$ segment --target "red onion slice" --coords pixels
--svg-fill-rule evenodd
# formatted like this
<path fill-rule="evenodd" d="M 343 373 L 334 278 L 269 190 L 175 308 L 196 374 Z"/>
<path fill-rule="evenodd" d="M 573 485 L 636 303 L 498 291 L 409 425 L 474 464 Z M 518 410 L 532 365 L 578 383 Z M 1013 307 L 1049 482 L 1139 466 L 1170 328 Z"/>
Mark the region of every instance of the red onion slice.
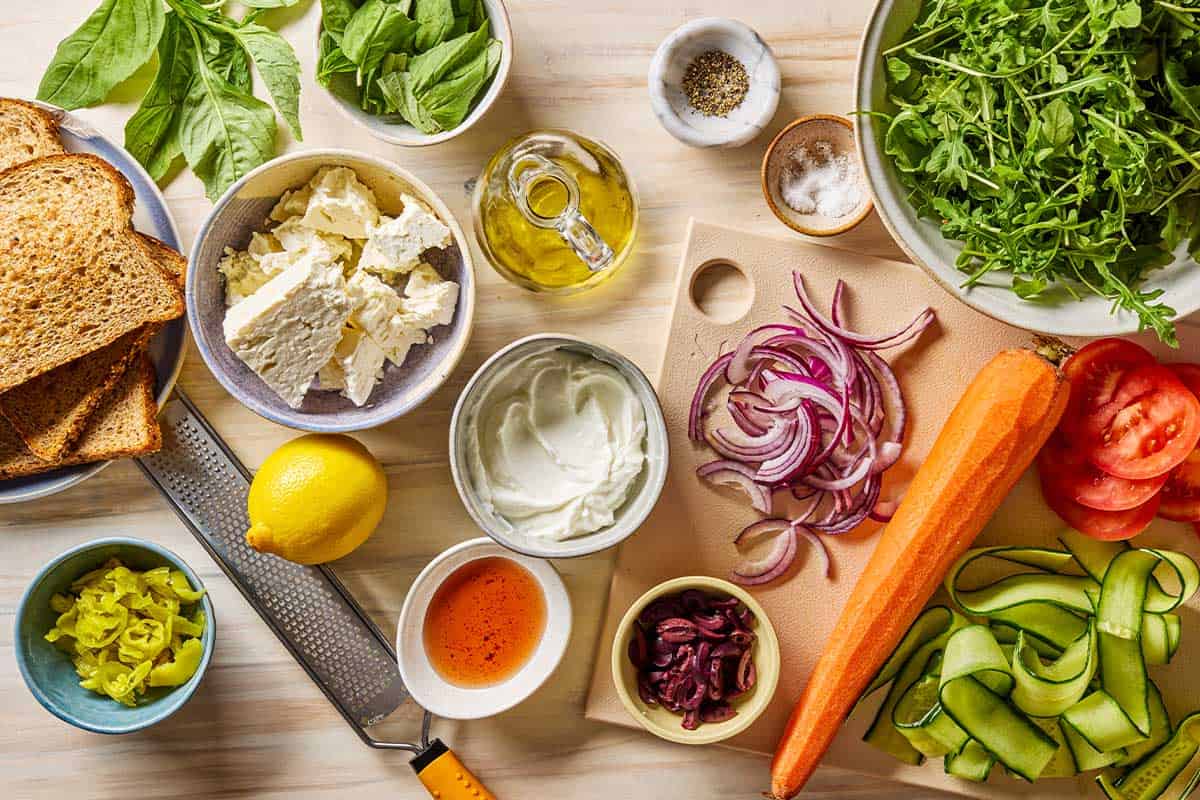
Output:
<path fill-rule="evenodd" d="M 787 503 L 789 519 L 762 519 L 766 530 L 779 535 L 766 560 L 737 566 L 734 579 L 754 586 L 784 573 L 794 557 L 800 535 L 820 550 L 827 576 L 833 567 L 821 536 L 848 532 L 869 519 L 887 520 L 895 503 L 881 500 L 882 474 L 901 458 L 908 413 L 898 380 L 888 363 L 876 351 L 899 346 L 916 338 L 935 321 L 932 310 L 926 308 L 901 330 L 877 337 L 848 330 L 843 312 L 848 286 L 840 279 L 835 286 L 828 316 L 817 310 L 806 290 L 802 274 L 792 273 L 799 307 L 783 306 L 788 321 L 755 327 L 730 352 L 721 356 L 702 374 L 689 411 L 689 437 L 707 442 L 722 458 L 697 470 L 704 480 L 741 489 L 758 511 L 771 518 L 777 492 L 789 492 L 796 501 Z M 721 383 L 729 389 L 724 405 L 734 424 L 707 430 L 705 400 Z M 681 704 L 695 687 L 691 684 L 675 687 L 671 702 Z M 696 673 L 694 681 L 711 682 L 707 674 Z"/>
<path fill-rule="evenodd" d="M 744 464 L 730 460 L 720 460 L 703 465 L 697 469 L 698 476 L 714 484 L 733 487 L 742 489 L 750 500 L 752 507 L 764 514 L 770 514 L 773 506 L 770 489 L 755 482 L 753 469 Z"/>

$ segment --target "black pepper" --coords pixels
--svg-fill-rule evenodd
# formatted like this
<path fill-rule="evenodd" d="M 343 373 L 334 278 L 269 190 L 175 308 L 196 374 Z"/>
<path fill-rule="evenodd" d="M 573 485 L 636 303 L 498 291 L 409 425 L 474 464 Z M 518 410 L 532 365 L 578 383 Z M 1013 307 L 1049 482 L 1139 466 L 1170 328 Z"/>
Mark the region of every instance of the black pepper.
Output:
<path fill-rule="evenodd" d="M 699 55 L 689 64 L 684 73 L 682 87 L 689 103 L 694 109 L 707 116 L 725 117 L 742 103 L 749 89 L 749 79 L 744 65 L 728 53 L 720 50 L 709 50 Z"/>

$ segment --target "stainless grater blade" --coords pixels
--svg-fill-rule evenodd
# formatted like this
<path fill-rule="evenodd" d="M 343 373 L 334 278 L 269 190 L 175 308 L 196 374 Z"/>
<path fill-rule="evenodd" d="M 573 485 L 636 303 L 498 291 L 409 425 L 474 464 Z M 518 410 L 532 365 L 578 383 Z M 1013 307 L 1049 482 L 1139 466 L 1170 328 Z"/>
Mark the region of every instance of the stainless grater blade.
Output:
<path fill-rule="evenodd" d="M 365 731 L 397 709 L 409 698 L 398 670 L 394 649 L 331 570 L 323 566 L 307 567 L 252 550 L 244 540 L 248 526 L 246 500 L 252 476 L 178 387 L 159 413 L 164 443 L 160 452 L 137 460 L 138 465 L 265 622 L 364 741 L 371 746 L 419 752 L 427 742 L 430 717 L 425 714 L 421 744 L 380 742 Z"/>

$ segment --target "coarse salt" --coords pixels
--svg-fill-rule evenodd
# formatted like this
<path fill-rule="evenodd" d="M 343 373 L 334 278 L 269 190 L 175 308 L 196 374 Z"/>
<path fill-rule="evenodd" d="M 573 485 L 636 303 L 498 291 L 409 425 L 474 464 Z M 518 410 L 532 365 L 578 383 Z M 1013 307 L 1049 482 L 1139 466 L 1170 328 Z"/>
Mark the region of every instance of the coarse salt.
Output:
<path fill-rule="evenodd" d="M 800 214 L 818 214 L 831 218 L 843 217 L 858 208 L 863 200 L 859 166 L 847 154 L 835 154 L 832 143 L 820 140 L 809 144 L 797 146 L 790 154 L 789 162 L 779 176 L 779 193 L 786 204 Z"/>

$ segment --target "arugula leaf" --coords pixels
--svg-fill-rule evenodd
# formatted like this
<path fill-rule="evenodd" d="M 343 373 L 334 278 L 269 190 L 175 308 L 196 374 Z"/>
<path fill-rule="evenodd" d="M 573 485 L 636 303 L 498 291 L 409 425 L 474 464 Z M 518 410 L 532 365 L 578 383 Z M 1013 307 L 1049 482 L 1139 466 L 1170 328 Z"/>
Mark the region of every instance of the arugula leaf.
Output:
<path fill-rule="evenodd" d="M 228 187 L 254 168 L 273 157 L 276 131 L 275 114 L 268 105 L 229 81 L 202 55 L 206 50 L 201 40 L 201 35 L 191 23 L 186 25 L 197 53 L 196 74 L 182 108 L 179 131 L 181 149 L 191 168 L 203 182 L 209 199 L 215 201 Z"/>
<path fill-rule="evenodd" d="M 905 40 L 890 49 L 883 65 L 894 110 L 886 114 L 884 146 L 917 214 L 940 223 L 943 237 L 962 241 L 956 261 L 966 287 L 1003 274 L 1016 295 L 1027 300 L 1061 302 L 1060 297 L 1096 294 L 1134 315 L 1166 343 L 1175 345 L 1174 310 L 1162 302 L 1162 291 L 1143 288 L 1148 277 L 1171 261 L 1176 246 L 1186 241 L 1194 257 L 1200 254 L 1200 0 L 959 0 L 923 4 Z"/>
<path fill-rule="evenodd" d="M 151 57 L 163 32 L 165 16 L 162 0 L 104 0 L 98 8 L 71 34 L 61 42 L 39 85 L 37 98 L 69 110 L 92 105 L 104 100 L 116 85 L 130 76 Z"/>
<path fill-rule="evenodd" d="M 373 74 L 385 55 L 391 52 L 407 49 L 419 28 L 419 24 L 407 16 L 409 3 L 390 3 L 383 0 L 368 0 L 354 14 L 347 23 L 341 43 L 342 52 L 357 64 L 361 83 Z"/>
<path fill-rule="evenodd" d="M 138 108 L 125 125 L 125 147 L 147 170 L 156 181 L 163 178 L 173 163 L 182 153 L 178 139 L 178 127 L 181 107 L 193 78 L 195 57 L 190 39 L 183 30 L 176 13 L 167 13 L 163 33 L 158 45 L 159 66 L 155 78 Z"/>
<path fill-rule="evenodd" d="M 1054 100 L 1042 109 L 1041 114 L 1042 125 L 1041 130 L 1042 137 L 1050 147 L 1060 147 L 1069 143 L 1074 138 L 1074 118 L 1070 108 L 1063 99 L 1059 98 Z"/>
<path fill-rule="evenodd" d="M 299 63 L 290 45 L 276 32 L 257 24 L 250 24 L 231 29 L 230 33 L 250 56 L 267 86 L 268 90 L 277 109 L 288 124 L 297 140 L 303 140 L 299 118 L 300 70 Z"/>

